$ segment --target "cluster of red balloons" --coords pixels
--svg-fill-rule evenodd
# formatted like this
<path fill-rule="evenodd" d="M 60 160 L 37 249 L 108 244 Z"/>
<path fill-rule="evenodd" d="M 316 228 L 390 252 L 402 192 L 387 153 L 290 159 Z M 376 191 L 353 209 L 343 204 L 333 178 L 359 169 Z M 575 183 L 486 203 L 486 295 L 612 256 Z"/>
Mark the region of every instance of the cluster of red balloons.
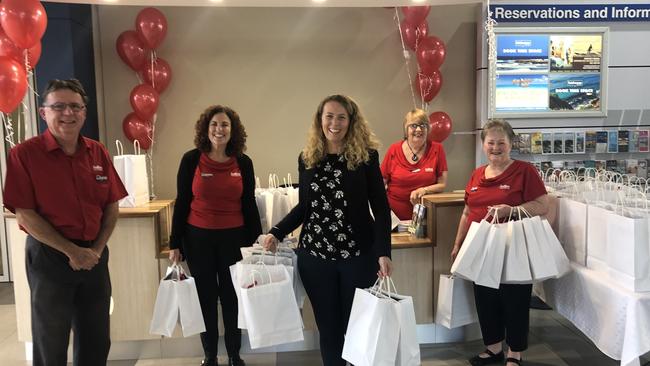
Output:
<path fill-rule="evenodd" d="M 0 112 L 11 113 L 21 102 L 27 89 L 27 67 L 32 68 L 37 64 L 41 54 L 41 39 L 47 26 L 47 15 L 39 0 L 4 0 L 0 5 Z"/>
<path fill-rule="evenodd" d="M 426 19 L 430 11 L 431 6 L 410 6 L 401 8 L 404 18 L 400 25 L 403 40 L 405 45 L 416 53 L 419 70 L 414 82 L 414 86 L 422 100 L 428 104 L 439 92 L 442 86 L 442 75 L 439 70 L 445 59 L 446 49 L 444 42 L 437 37 L 428 34 L 429 30 L 428 24 Z M 440 111 L 432 113 L 429 117 L 430 128 L 429 139 L 435 141 L 441 142 L 448 137 L 451 131 L 451 118 L 444 112 Z"/>
<path fill-rule="evenodd" d="M 116 49 L 119 56 L 130 68 L 140 75 L 143 82 L 133 88 L 129 98 L 133 111 L 124 118 L 122 126 L 125 136 L 131 141 L 138 140 L 142 149 L 149 150 L 153 141 L 153 129 L 154 117 L 158 109 L 160 95 L 168 86 L 172 77 L 172 71 L 169 64 L 163 59 L 155 56 L 154 51 L 163 41 L 167 32 L 167 21 L 163 13 L 155 8 L 149 7 L 140 11 L 136 18 L 135 26 L 136 30 L 128 30 L 121 33 L 116 40 Z"/>

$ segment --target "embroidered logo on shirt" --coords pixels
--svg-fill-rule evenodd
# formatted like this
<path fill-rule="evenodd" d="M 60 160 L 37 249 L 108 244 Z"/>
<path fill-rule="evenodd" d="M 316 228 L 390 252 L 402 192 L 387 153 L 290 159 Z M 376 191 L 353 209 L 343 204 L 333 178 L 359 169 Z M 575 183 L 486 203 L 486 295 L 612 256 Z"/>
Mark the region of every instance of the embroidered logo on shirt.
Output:
<path fill-rule="evenodd" d="M 109 180 L 107 176 L 97 175 L 96 176 L 96 181 L 101 182 Z"/>
<path fill-rule="evenodd" d="M 211 173 L 201 173 L 201 177 L 211 177 L 214 175 Z"/>
<path fill-rule="evenodd" d="M 509 190 L 511 187 L 508 185 L 502 184 L 504 185 L 500 185 L 499 188 L 499 189 L 504 190 Z"/>
<path fill-rule="evenodd" d="M 470 188 L 470 192 L 474 192 L 478 190 L 478 187 L 475 186 Z"/>
<path fill-rule="evenodd" d="M 241 177 L 241 173 L 238 171 L 234 171 L 236 172 L 232 172 L 231 171 L 230 176 L 235 177 Z"/>
<path fill-rule="evenodd" d="M 435 170 L 432 168 L 425 168 L 425 172 L 432 172 Z"/>
<path fill-rule="evenodd" d="M 100 165 L 93 165 L 92 167 L 93 171 L 98 172 L 103 172 L 103 167 Z"/>

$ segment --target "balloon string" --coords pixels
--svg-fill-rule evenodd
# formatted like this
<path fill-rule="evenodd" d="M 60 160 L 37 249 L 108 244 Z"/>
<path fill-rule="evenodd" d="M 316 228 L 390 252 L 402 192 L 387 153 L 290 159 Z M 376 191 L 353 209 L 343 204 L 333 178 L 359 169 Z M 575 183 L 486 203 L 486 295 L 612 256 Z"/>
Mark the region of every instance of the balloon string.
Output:
<path fill-rule="evenodd" d="M 151 81 L 152 87 L 156 88 L 155 87 L 154 66 L 154 50 L 151 50 L 150 56 L 151 62 Z"/>
<path fill-rule="evenodd" d="M 395 14 L 394 18 L 397 24 L 398 29 L 402 46 L 403 55 L 405 60 L 405 66 L 407 74 L 409 80 L 409 84 L 414 108 L 417 108 L 417 102 L 416 100 L 412 77 L 411 77 L 409 60 L 410 56 L 406 48 L 403 37 L 399 15 L 398 7 L 395 7 Z M 418 88 L 419 90 L 419 85 Z"/>
<path fill-rule="evenodd" d="M 488 52 L 488 71 L 489 85 L 495 85 L 496 81 L 496 71 L 495 73 L 497 55 L 496 44 L 496 39 L 494 29 L 497 24 L 496 20 L 492 18 L 492 13 L 490 10 L 490 1 L 487 0 L 487 18 L 485 22 L 484 28 L 487 34 Z M 488 115 L 491 114 L 495 107 L 495 93 L 490 91 L 494 90 L 494 88 L 490 86 L 488 96 Z"/>
<path fill-rule="evenodd" d="M 11 116 L 2 112 L 0 112 L 0 119 L 5 129 L 5 140 L 9 143 L 10 147 L 11 148 L 15 147 L 14 137 L 14 133 Z"/>
<path fill-rule="evenodd" d="M 153 169 L 153 151 L 155 139 L 154 140 L 156 122 L 157 120 L 157 112 L 152 119 L 152 127 L 151 134 L 148 134 L 147 136 L 151 142 L 149 150 L 147 151 L 147 155 L 149 159 L 150 193 L 150 197 L 152 200 L 156 198 L 154 182 Z"/>

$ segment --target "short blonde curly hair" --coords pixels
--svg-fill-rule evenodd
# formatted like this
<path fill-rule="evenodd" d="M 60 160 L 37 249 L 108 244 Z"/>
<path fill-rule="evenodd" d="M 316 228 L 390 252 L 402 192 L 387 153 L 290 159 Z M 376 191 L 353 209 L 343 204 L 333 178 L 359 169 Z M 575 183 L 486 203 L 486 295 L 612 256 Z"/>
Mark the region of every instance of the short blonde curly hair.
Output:
<path fill-rule="evenodd" d="M 379 143 L 375 135 L 371 130 L 368 122 L 364 117 L 358 105 L 352 98 L 342 95 L 330 95 L 320 102 L 316 112 L 308 134 L 307 144 L 302 152 L 302 159 L 308 169 L 313 168 L 326 157 L 326 139 L 321 126 L 323 111 L 325 104 L 329 102 L 338 102 L 346 111 L 349 118 L 349 126 L 344 141 L 343 155 L 347 162 L 347 169 L 354 170 L 360 165 L 369 161 L 369 150 L 374 149 L 378 149 Z"/>

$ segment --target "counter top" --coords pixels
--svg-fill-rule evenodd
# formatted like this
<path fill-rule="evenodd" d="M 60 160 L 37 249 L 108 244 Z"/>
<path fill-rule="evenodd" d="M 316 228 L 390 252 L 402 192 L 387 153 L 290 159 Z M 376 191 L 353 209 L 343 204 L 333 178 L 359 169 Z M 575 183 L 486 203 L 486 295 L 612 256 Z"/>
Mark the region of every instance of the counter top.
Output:
<path fill-rule="evenodd" d="M 142 217 L 153 216 L 157 215 L 166 210 L 168 210 L 174 205 L 174 200 L 154 200 L 144 205 L 137 207 L 128 208 L 124 207 L 119 208 L 119 218 L 128 217 Z M 15 217 L 15 214 L 5 209 L 4 212 L 4 217 L 11 218 Z"/>

